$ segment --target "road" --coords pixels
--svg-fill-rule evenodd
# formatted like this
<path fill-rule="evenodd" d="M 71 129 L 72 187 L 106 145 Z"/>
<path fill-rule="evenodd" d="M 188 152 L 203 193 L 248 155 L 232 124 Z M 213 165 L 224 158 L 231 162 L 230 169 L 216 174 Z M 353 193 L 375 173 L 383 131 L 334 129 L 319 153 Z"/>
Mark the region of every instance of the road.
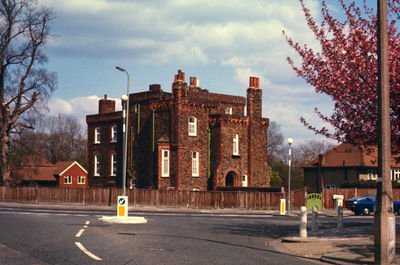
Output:
<path fill-rule="evenodd" d="M 217 215 L 213 214 L 139 213 L 133 215 L 143 216 L 148 220 L 148 224 L 110 224 L 99 221 L 100 216 L 115 214 L 110 212 L 94 211 L 2 208 L 0 206 L 0 264 L 187 264 L 315 264 L 310 260 L 306 260 L 274 250 L 271 244 L 277 238 L 298 234 L 298 218 L 270 216 Z M 357 225 L 372 226 L 373 218 L 369 217 L 346 218 L 346 226 Z M 321 228 L 330 228 L 336 225 L 334 218 L 321 218 Z"/>

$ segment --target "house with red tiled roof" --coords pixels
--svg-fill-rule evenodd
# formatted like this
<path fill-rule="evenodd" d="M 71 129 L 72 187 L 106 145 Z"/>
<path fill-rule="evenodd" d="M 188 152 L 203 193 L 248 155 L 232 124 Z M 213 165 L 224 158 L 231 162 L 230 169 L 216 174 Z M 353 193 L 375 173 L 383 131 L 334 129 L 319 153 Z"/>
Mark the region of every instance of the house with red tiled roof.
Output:
<path fill-rule="evenodd" d="M 37 156 L 25 161 L 19 166 L 12 170 L 13 177 L 16 181 L 16 184 L 24 186 L 38 186 L 57 187 L 57 186 L 65 188 L 84 188 L 88 187 L 87 172 L 77 161 L 64 161 L 54 164 L 50 162 L 42 156 Z"/>
<path fill-rule="evenodd" d="M 84 168 L 76 161 L 63 161 L 61 162 L 57 162 L 55 166 L 57 168 L 54 175 L 58 181 L 58 186 L 61 188 L 87 188 L 88 186 L 87 172 L 85 168 Z"/>
<path fill-rule="evenodd" d="M 343 182 L 359 180 L 377 180 L 378 174 L 378 153 L 377 146 L 368 146 L 368 147 L 358 144 L 343 143 L 324 154 L 319 155 L 319 157 L 303 167 L 304 171 L 304 185 L 308 187 L 312 190 L 320 191 L 322 187 L 339 187 Z M 391 164 L 392 169 L 391 174 L 393 180 L 400 181 L 400 155 L 392 155 Z"/>
<path fill-rule="evenodd" d="M 53 174 L 57 167 L 42 156 L 36 156 L 24 161 L 18 166 L 11 171 L 14 180 L 16 180 L 16 184 L 24 186 L 42 186 L 57 187 L 57 181 Z"/>

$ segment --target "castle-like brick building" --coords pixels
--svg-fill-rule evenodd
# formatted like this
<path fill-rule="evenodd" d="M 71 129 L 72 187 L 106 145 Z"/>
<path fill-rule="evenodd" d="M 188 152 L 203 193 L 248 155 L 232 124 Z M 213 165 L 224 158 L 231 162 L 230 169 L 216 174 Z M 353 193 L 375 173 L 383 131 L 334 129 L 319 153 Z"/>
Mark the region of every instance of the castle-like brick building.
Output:
<path fill-rule="evenodd" d="M 270 180 L 267 159 L 267 132 L 270 120 L 262 117 L 262 91 L 259 87 L 259 78 L 250 77 L 250 84 L 247 90 L 247 98 L 236 96 L 212 93 L 199 87 L 197 77 L 191 77 L 189 86 L 185 81 L 185 73 L 179 70 L 172 85 L 172 93 L 164 92 L 158 84 L 152 84 L 146 92 L 129 94 L 128 149 L 127 169 L 128 183 L 144 188 L 191 190 L 212 190 L 222 186 L 269 187 Z M 115 101 L 107 99 L 106 95 L 99 103 L 99 114 L 87 115 L 88 135 L 88 175 L 91 186 L 121 186 L 122 180 L 123 137 L 122 130 L 123 123 L 121 111 L 115 111 Z"/>

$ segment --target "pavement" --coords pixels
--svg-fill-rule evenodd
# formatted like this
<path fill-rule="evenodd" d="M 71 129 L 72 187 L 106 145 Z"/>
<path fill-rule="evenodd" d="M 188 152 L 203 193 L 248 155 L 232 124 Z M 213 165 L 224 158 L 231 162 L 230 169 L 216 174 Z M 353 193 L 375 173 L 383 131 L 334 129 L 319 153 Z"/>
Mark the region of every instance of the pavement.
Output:
<path fill-rule="evenodd" d="M 340 232 L 336 229 L 321 229 L 317 232 L 312 233 L 308 228 L 308 238 L 292 237 L 285 237 L 273 241 L 271 245 L 276 251 L 290 255 L 299 257 L 311 262 L 321 264 L 321 262 L 333 264 L 374 264 L 374 241 L 373 234 L 370 227 L 345 227 Z M 136 215 L 142 213 L 167 213 L 190 214 L 209 214 L 232 215 L 273 215 L 278 216 L 278 210 L 257 210 L 235 209 L 198 209 L 171 207 L 166 207 L 130 206 L 129 212 Z M 116 212 L 116 206 L 104 206 L 58 203 L 38 203 L 0 202 L 0 207 L 14 208 L 45 209 L 87 211 L 103 211 Z M 400 233 L 397 232 L 397 237 L 396 241 L 397 245 L 395 258 L 392 264 L 400 264 Z M 121 222 L 121 218 L 107 217 L 101 217 L 107 222 Z M 332 210 L 328 210 L 319 213 L 320 216 L 334 216 Z M 300 211 L 292 211 L 292 215 L 286 218 L 298 218 Z M 133 223 L 146 220 L 136 216 L 137 217 L 130 217 Z M 344 210 L 344 218 L 352 215 L 350 211 Z M 312 224 L 308 224 L 309 229 Z"/>

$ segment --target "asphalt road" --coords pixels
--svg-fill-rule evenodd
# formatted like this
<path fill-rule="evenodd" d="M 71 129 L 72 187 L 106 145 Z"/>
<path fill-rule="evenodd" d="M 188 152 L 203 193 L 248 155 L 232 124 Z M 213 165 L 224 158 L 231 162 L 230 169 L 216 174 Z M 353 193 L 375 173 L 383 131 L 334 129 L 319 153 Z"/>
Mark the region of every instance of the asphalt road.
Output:
<path fill-rule="evenodd" d="M 298 234 L 298 218 L 292 217 L 196 214 L 154 213 L 139 213 L 138 216 L 143 216 L 148 220 L 148 224 L 110 224 L 99 221 L 100 216 L 114 214 L 109 212 L 95 211 L 74 211 L 0 208 L 0 264 L 297 264 L 314 264 L 312 260 L 305 260 L 293 255 L 284 254 L 277 251 L 270 245 L 274 239 Z M 347 218 L 345 225 L 349 226 L 353 225 L 371 227 L 373 221 L 371 217 Z M 335 218 L 321 218 L 321 228 L 327 228 L 336 227 Z"/>

